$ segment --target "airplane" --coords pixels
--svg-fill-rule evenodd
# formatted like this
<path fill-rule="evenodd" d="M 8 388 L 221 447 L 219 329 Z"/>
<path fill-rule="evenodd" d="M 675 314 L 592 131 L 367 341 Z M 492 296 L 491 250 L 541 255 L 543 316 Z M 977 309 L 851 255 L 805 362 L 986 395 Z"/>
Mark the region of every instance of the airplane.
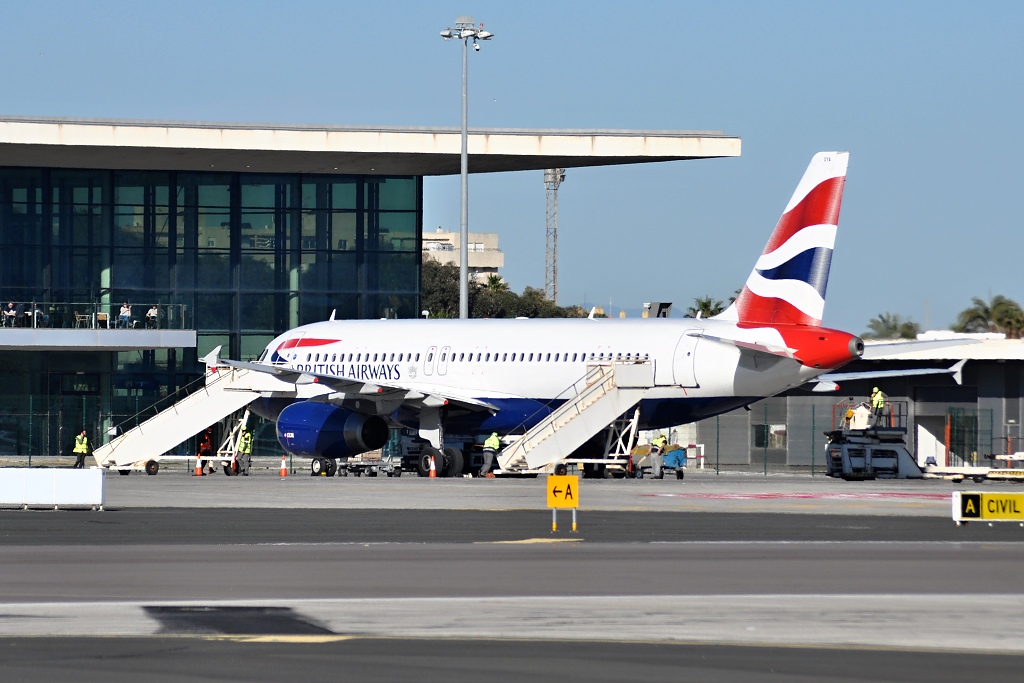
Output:
<path fill-rule="evenodd" d="M 275 422 L 279 442 L 292 455 L 331 461 L 378 449 L 388 441 L 390 427 L 417 428 L 449 475 L 463 471 L 463 453 L 445 446 L 445 435 L 521 434 L 551 413 L 563 400 L 562 393 L 586 374 L 589 363 L 653 363 L 653 387 L 639 404 L 639 429 L 666 428 L 718 415 L 816 380 L 826 389 L 837 388 L 828 374 L 863 355 L 865 346 L 858 336 L 821 326 L 827 283 L 850 153 L 824 152 L 814 155 L 737 298 L 724 312 L 706 319 L 611 319 L 333 320 L 304 324 L 273 339 L 256 362 L 221 360 L 224 364 L 273 374 L 297 387 L 295 395 L 263 397 L 249 409 Z"/>

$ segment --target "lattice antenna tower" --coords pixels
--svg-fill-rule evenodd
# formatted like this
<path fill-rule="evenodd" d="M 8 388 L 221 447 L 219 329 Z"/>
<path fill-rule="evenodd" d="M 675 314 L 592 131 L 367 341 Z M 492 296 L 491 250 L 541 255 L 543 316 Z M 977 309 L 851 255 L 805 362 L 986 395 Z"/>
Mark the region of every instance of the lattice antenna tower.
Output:
<path fill-rule="evenodd" d="M 545 265 L 545 296 L 557 305 L 558 286 L 557 245 L 558 201 L 558 188 L 565 178 L 565 170 L 560 168 L 544 170 L 544 181 L 546 192 L 546 242 Z"/>

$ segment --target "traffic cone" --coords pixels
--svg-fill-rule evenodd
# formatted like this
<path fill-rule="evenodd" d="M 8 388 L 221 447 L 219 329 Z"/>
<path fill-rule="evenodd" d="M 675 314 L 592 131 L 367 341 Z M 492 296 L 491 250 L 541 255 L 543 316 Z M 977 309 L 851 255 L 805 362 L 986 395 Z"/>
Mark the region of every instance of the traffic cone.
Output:
<path fill-rule="evenodd" d="M 194 472 L 194 476 L 203 476 L 202 460 L 197 455 L 195 468 Z"/>
<path fill-rule="evenodd" d="M 280 470 L 280 477 L 287 477 L 287 469 L 286 456 L 282 455 Z"/>
<path fill-rule="evenodd" d="M 429 473 L 429 478 L 436 478 L 435 456 L 431 455 Z"/>

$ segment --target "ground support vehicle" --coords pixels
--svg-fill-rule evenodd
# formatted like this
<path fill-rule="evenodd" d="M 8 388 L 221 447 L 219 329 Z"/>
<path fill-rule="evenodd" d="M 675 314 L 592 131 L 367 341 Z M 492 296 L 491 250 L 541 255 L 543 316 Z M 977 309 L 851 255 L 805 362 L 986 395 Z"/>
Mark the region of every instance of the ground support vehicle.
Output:
<path fill-rule="evenodd" d="M 847 480 L 870 480 L 878 478 L 923 478 L 924 474 L 905 444 L 905 428 L 870 427 L 865 429 L 838 429 L 825 432 L 826 440 L 826 475 Z"/>

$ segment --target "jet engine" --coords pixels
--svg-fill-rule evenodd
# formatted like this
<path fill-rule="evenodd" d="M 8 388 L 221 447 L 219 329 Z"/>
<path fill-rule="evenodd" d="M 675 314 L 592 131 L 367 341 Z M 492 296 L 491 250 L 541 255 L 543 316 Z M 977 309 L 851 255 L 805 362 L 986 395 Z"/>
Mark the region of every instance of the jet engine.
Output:
<path fill-rule="evenodd" d="M 365 415 L 324 403 L 308 401 L 302 401 L 288 406 L 281 411 L 277 421 L 277 434 L 279 442 L 287 452 L 302 457 L 344 458 L 380 448 L 389 440 L 389 429 L 385 420 L 378 416 Z"/>

